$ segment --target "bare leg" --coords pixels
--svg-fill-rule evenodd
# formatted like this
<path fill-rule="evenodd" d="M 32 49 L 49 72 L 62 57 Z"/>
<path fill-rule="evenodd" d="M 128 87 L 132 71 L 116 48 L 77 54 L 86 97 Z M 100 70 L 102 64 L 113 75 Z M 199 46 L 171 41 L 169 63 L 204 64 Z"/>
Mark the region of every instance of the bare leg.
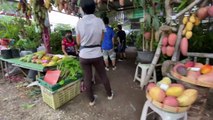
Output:
<path fill-rule="evenodd" d="M 108 60 L 104 60 L 106 68 L 107 67 L 109 67 L 109 63 Z"/>

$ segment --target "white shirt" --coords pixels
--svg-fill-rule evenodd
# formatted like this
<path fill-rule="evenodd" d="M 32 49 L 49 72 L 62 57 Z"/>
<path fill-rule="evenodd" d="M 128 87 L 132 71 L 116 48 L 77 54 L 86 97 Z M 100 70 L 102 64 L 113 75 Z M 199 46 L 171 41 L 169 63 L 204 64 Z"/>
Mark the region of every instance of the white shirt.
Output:
<path fill-rule="evenodd" d="M 91 14 L 89 15 L 84 15 L 83 18 L 78 21 L 76 29 L 76 33 L 77 35 L 80 34 L 80 45 L 83 46 L 97 45 L 101 45 L 102 35 L 102 32 L 105 31 L 105 26 L 102 20 L 101 19 L 96 17 L 95 15 Z M 93 58 L 97 58 L 103 56 L 102 52 L 101 51 L 101 46 L 100 47 L 88 48 L 84 48 L 80 50 L 79 56 L 82 58 L 88 59 Z"/>

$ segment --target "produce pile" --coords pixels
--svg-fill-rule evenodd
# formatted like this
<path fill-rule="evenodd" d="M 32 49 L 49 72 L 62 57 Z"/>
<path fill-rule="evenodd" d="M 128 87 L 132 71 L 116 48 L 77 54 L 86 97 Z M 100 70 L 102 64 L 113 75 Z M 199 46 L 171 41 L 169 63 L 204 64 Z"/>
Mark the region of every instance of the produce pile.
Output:
<path fill-rule="evenodd" d="M 164 55 L 166 55 L 170 57 L 173 55 L 175 49 L 175 45 L 177 37 L 178 36 L 174 33 L 170 33 L 169 35 L 164 37 L 162 41 L 162 48 L 161 48 L 163 56 Z"/>
<path fill-rule="evenodd" d="M 61 71 L 60 78 L 61 80 L 68 79 L 75 80 L 80 76 L 81 78 L 82 74 L 82 69 L 81 69 L 79 61 L 76 58 L 72 57 L 66 57 L 68 56 L 64 57 L 63 56 L 62 61 L 61 59 L 57 66 L 57 69 Z"/>
<path fill-rule="evenodd" d="M 186 56 L 187 55 L 189 42 L 188 40 L 190 40 L 193 34 L 192 29 L 193 31 L 194 26 L 196 26 L 200 25 L 201 22 L 209 16 L 209 17 L 213 17 L 213 6 L 205 6 L 207 7 L 202 7 L 198 9 L 195 7 L 191 10 L 186 12 L 182 20 L 182 24 L 184 25 L 184 28 L 182 32 L 182 37 L 180 45 L 180 47 L 179 47 L 182 54 L 182 55 Z M 175 49 L 175 45 L 177 40 L 177 34 L 175 33 L 170 33 L 164 37 L 162 41 L 162 49 L 161 47 L 162 54 L 171 57 L 173 54 Z M 145 36 L 149 36 L 148 34 Z"/>
<path fill-rule="evenodd" d="M 47 67 L 56 66 L 61 60 L 62 59 L 57 56 L 49 54 L 47 54 L 43 51 L 40 51 L 32 54 L 30 54 L 20 58 L 19 60 L 25 62 L 29 62 L 44 65 L 42 66 Z"/>
<path fill-rule="evenodd" d="M 192 61 L 187 61 L 184 63 L 180 63 L 182 62 L 177 63 L 173 68 L 173 72 L 174 72 L 179 75 L 184 77 L 189 80 L 194 81 L 195 83 L 199 82 L 209 84 L 213 84 L 213 66 L 212 66 L 208 64 L 197 63 Z"/>
<path fill-rule="evenodd" d="M 172 83 L 170 78 L 166 77 L 163 78 L 163 79 L 156 84 L 154 83 L 149 83 L 147 87 L 147 93 L 153 100 L 158 102 L 164 105 L 170 106 L 173 107 L 188 107 L 194 103 L 196 101 L 198 93 L 197 90 L 193 89 L 185 89 L 183 85 L 182 84 Z"/>
<path fill-rule="evenodd" d="M 182 35 L 183 37 L 181 41 L 180 46 L 181 53 L 185 56 L 187 55 L 188 49 L 188 40 L 191 39 L 192 35 L 193 35 L 192 30 L 194 26 L 198 26 L 201 22 L 203 20 L 207 18 L 208 16 L 211 17 L 213 16 L 213 6 L 205 6 L 207 7 L 202 7 L 197 10 L 196 8 L 192 9 L 190 13 L 188 12 L 186 12 L 184 18 L 183 16 L 182 24 L 186 25 L 185 26 L 184 30 L 182 31 Z"/>

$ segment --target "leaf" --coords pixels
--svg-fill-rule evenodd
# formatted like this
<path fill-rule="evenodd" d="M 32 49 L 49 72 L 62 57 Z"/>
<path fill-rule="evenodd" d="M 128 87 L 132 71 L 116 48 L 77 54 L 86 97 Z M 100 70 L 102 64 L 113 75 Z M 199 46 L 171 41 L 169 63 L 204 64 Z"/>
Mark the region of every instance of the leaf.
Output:
<path fill-rule="evenodd" d="M 157 30 L 158 30 L 160 26 L 160 21 L 158 17 L 156 15 L 153 19 L 153 23 L 152 25 L 156 31 Z"/>
<path fill-rule="evenodd" d="M 151 18 L 150 14 L 146 14 L 145 18 L 146 20 L 145 21 L 145 25 L 146 23 L 145 27 L 151 27 Z"/>
<path fill-rule="evenodd" d="M 154 16 L 154 11 L 152 7 L 150 7 L 149 6 L 148 11 L 151 16 Z"/>
<path fill-rule="evenodd" d="M 20 106 L 23 107 L 25 109 L 30 109 L 35 106 L 35 104 L 31 104 L 25 103 Z"/>
<path fill-rule="evenodd" d="M 141 6 L 144 7 L 145 7 L 146 3 L 145 1 L 147 0 L 141 0 L 139 1 Z"/>

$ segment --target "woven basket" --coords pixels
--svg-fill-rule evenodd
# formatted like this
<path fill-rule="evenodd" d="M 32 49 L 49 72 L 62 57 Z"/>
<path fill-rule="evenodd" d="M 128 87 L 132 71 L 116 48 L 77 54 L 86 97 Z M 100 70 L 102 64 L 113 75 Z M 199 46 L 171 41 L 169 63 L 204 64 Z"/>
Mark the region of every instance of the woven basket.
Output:
<path fill-rule="evenodd" d="M 177 73 L 172 70 L 170 72 L 172 76 L 182 81 L 195 85 L 204 87 L 213 88 L 213 83 L 202 82 L 200 81 L 190 79 Z"/>
<path fill-rule="evenodd" d="M 72 82 L 61 88 L 53 92 L 52 92 L 46 88 L 42 86 L 41 87 L 42 97 L 44 102 L 54 109 L 57 109 L 58 108 L 72 99 L 79 94 L 80 94 L 80 80 L 76 80 L 78 81 Z"/>
<path fill-rule="evenodd" d="M 163 104 L 159 102 L 154 100 L 150 97 L 148 93 L 146 93 L 146 96 L 149 101 L 151 101 L 151 103 L 160 109 L 161 109 L 168 112 L 177 113 L 183 112 L 187 111 L 190 107 L 191 106 L 183 107 L 173 107 L 166 105 Z"/>

